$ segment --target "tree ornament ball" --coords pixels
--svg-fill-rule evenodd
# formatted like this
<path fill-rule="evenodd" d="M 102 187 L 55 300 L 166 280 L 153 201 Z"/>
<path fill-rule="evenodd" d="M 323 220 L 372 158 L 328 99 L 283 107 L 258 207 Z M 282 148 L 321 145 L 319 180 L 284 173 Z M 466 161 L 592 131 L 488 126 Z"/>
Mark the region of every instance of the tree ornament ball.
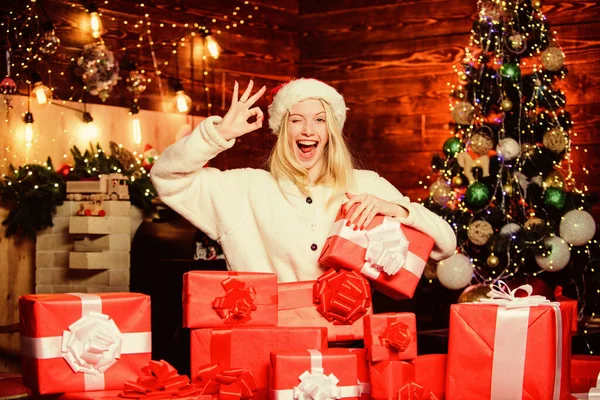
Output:
<path fill-rule="evenodd" d="M 508 50 L 512 53 L 516 54 L 520 54 L 524 52 L 527 48 L 526 40 L 522 34 L 518 33 L 513 33 L 513 34 L 506 36 L 505 42 Z"/>
<path fill-rule="evenodd" d="M 39 47 L 40 52 L 46 55 L 51 55 L 55 53 L 60 46 L 61 41 L 56 35 L 54 29 L 45 33 L 40 40 Z"/>
<path fill-rule="evenodd" d="M 564 60 L 565 58 L 564 54 L 560 48 L 552 46 L 542 52 L 541 57 L 541 62 L 543 66 L 547 69 L 551 71 L 557 71 L 561 69 L 564 64 Z"/>
<path fill-rule="evenodd" d="M 461 294 L 458 299 L 458 303 L 470 303 L 479 302 L 483 298 L 488 298 L 487 294 L 491 291 L 489 285 L 478 284 L 472 285 L 467 287 Z"/>
<path fill-rule="evenodd" d="M 512 184 L 508 183 L 503 185 L 503 192 L 508 195 L 512 195 L 513 191 L 513 188 Z"/>
<path fill-rule="evenodd" d="M 141 94 L 145 91 L 147 87 L 148 81 L 144 73 L 138 70 L 131 70 L 126 80 L 126 88 L 136 96 Z"/>
<path fill-rule="evenodd" d="M 496 150 L 499 156 L 500 156 L 505 160 L 512 160 L 516 158 L 520 155 L 521 151 L 521 147 L 515 139 L 511 138 L 505 138 L 500 141 L 496 147 Z"/>
<path fill-rule="evenodd" d="M 537 226 L 545 224 L 545 221 L 542 219 L 538 217 L 531 217 L 525 222 L 524 227 L 529 230 L 533 229 Z"/>
<path fill-rule="evenodd" d="M 466 196 L 466 202 L 472 206 L 481 206 L 489 202 L 490 196 L 490 192 L 487 186 L 480 182 L 475 182 L 467 188 Z"/>
<path fill-rule="evenodd" d="M 532 7 L 536 10 L 541 10 L 542 6 L 542 1 L 540 0 L 533 0 L 532 3 Z"/>
<path fill-rule="evenodd" d="M 471 281 L 473 273 L 473 266 L 469 258 L 465 254 L 457 253 L 438 263 L 437 272 L 438 279 L 442 285 L 449 289 L 454 290 L 465 288 Z"/>
<path fill-rule="evenodd" d="M 468 233 L 468 237 L 471 242 L 476 245 L 481 246 L 486 244 L 493 235 L 493 229 L 492 225 L 488 222 L 484 220 L 478 220 L 473 222 L 469 226 Z"/>
<path fill-rule="evenodd" d="M 452 183 L 455 187 L 459 187 L 463 185 L 463 180 L 461 176 L 459 175 L 457 175 L 452 178 Z"/>
<path fill-rule="evenodd" d="M 468 76 L 464 71 L 460 71 L 458 74 L 458 79 L 462 82 L 467 82 L 468 78 Z"/>
<path fill-rule="evenodd" d="M 567 137 L 563 131 L 560 127 L 556 127 L 546 132 L 543 136 L 543 146 L 556 153 L 560 153 L 566 149 L 567 143 Z"/>
<path fill-rule="evenodd" d="M 61 164 L 56 170 L 57 173 L 65 178 L 67 178 L 70 172 L 71 168 L 71 166 L 67 164 Z"/>
<path fill-rule="evenodd" d="M 452 193 L 452 189 L 446 182 L 442 180 L 438 180 L 431 185 L 430 190 L 430 195 L 435 202 L 440 205 L 446 205 L 450 201 Z"/>
<path fill-rule="evenodd" d="M 495 268 L 499 265 L 500 261 L 498 257 L 496 255 L 492 254 L 487 258 L 486 262 L 487 264 L 490 268 Z"/>
<path fill-rule="evenodd" d="M 423 276 L 427 279 L 437 279 L 437 271 L 436 273 L 437 267 L 437 262 L 434 261 L 430 259 L 426 264 L 426 265 L 423 272 Z"/>
<path fill-rule="evenodd" d="M 553 187 L 561 189 L 565 187 L 565 181 L 563 176 L 561 172 L 556 170 L 550 172 L 547 177 L 543 180 L 543 187 L 546 189 L 550 187 Z"/>
<path fill-rule="evenodd" d="M 443 150 L 446 156 L 449 157 L 453 157 L 462 150 L 463 146 L 461 140 L 455 137 L 453 137 L 446 140 L 443 145 Z"/>
<path fill-rule="evenodd" d="M 544 193 L 544 203 L 545 205 L 553 207 L 557 209 L 561 209 L 565 207 L 566 201 L 566 196 L 565 192 L 561 189 L 553 187 L 548 187 Z"/>
<path fill-rule="evenodd" d="M 586 211 L 582 210 L 571 210 L 562 217 L 559 228 L 559 234 L 568 244 L 575 246 L 579 246 L 587 244 L 594 236 L 596 231 L 596 224 L 592 215 Z"/>
<path fill-rule="evenodd" d="M 493 141 L 491 137 L 485 134 L 481 133 L 475 133 L 471 138 L 470 144 L 471 146 L 471 150 L 475 153 L 479 155 L 487 155 L 489 151 L 493 149 Z M 491 134 L 492 131 L 489 127 L 485 126 Z"/>
<path fill-rule="evenodd" d="M 513 104 L 511 100 L 507 98 L 504 98 L 501 103 L 501 109 L 506 112 L 509 111 L 511 111 L 513 107 Z"/>
<path fill-rule="evenodd" d="M 466 101 L 461 101 L 454 105 L 451 114 L 453 119 L 457 124 L 462 125 L 470 125 L 473 119 L 475 113 L 475 109 L 472 104 Z"/>
<path fill-rule="evenodd" d="M 571 250 L 567 242 L 558 236 L 551 236 L 544 239 L 544 245 L 550 247 L 550 250 L 544 254 L 536 255 L 535 260 L 539 267 L 544 270 L 550 272 L 556 272 L 562 270 L 570 261 Z"/>
<path fill-rule="evenodd" d="M 500 229 L 500 234 L 503 235 L 507 236 L 511 236 L 520 232 L 521 228 L 520 224 L 514 223 L 509 223 L 505 225 Z"/>
<path fill-rule="evenodd" d="M 500 68 L 500 74 L 505 78 L 514 81 L 518 80 L 520 76 L 521 72 L 521 71 L 518 65 L 511 63 L 504 63 Z"/>

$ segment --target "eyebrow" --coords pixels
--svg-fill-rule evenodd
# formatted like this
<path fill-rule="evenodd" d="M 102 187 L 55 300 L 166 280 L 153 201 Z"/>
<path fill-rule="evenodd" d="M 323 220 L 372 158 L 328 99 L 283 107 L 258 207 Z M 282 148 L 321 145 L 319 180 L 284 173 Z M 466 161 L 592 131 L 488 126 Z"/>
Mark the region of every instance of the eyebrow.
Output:
<path fill-rule="evenodd" d="M 302 116 L 304 115 L 295 113 L 293 114 L 288 115 L 291 117 L 292 116 L 299 116 L 304 117 Z M 314 115 L 316 116 L 321 114 L 325 114 L 325 111 L 322 111 L 320 112 Z"/>

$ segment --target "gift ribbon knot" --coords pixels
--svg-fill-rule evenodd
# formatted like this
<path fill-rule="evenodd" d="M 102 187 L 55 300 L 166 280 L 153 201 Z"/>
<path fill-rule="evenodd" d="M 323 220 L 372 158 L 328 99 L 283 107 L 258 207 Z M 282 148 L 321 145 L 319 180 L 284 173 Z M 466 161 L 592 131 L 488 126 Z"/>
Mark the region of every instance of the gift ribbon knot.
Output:
<path fill-rule="evenodd" d="M 379 338 L 382 345 L 396 352 L 405 352 L 411 341 L 411 331 L 409 325 L 400 321 L 395 321 L 390 323 L 388 321 L 388 326 L 383 329 L 379 335 Z"/>
<path fill-rule="evenodd" d="M 191 384 L 189 378 L 184 375 L 179 375 L 174 367 L 164 360 L 150 362 L 142 368 L 142 375 L 135 381 L 131 381 L 125 382 L 123 391 L 119 397 L 141 399 L 165 399 L 199 395 L 200 389 Z"/>
<path fill-rule="evenodd" d="M 232 400 L 249 399 L 253 398 L 254 394 L 258 389 L 258 385 L 251 371 L 238 368 L 223 369 L 216 364 L 208 364 L 200 368 L 199 374 L 195 384 L 200 388 L 200 394 L 204 394 L 217 395 L 219 400 Z"/>
<path fill-rule="evenodd" d="M 369 285 L 365 278 L 355 271 L 343 270 L 338 272 L 334 269 L 330 269 L 319 278 L 315 284 L 313 294 L 313 301 L 317 305 L 317 309 L 329 322 L 333 321 L 337 324 L 352 324 L 365 315 L 371 304 L 371 298 Z"/>
<path fill-rule="evenodd" d="M 490 286 L 491 289 L 487 296 L 491 298 L 483 298 L 479 301 L 491 304 L 503 305 L 507 308 L 514 308 L 534 306 L 542 304 L 548 304 L 551 302 L 546 297 L 539 295 L 532 295 L 533 289 L 531 285 L 527 284 L 523 285 L 511 290 L 507 284 L 502 281 L 498 281 L 498 283 Z M 520 289 L 526 293 L 526 297 L 516 297 L 516 294 Z"/>
<path fill-rule="evenodd" d="M 365 259 L 371 266 L 380 272 L 383 272 L 390 276 L 396 274 L 406 262 L 408 254 L 409 242 L 403 232 L 398 222 L 392 219 L 386 218 L 381 224 L 371 229 L 366 233 L 367 241 L 367 245 Z"/>
<path fill-rule="evenodd" d="M 253 286 L 246 287 L 246 283 L 234 277 L 229 277 L 222 282 L 225 292 L 225 296 L 216 298 L 213 302 L 213 308 L 220 318 L 224 319 L 226 323 L 245 323 L 251 319 L 251 313 L 257 309 L 256 300 L 256 291 Z"/>
<path fill-rule="evenodd" d="M 433 392 L 416 383 L 412 382 L 412 383 L 407 384 L 400 389 L 398 397 L 398 400 L 438 400 L 436 396 L 433 393 Z"/>
<path fill-rule="evenodd" d="M 325 376 L 323 368 L 312 368 L 310 372 L 306 371 L 299 376 L 300 382 L 297 387 L 294 388 L 294 399 L 305 400 L 316 400 L 339 399 L 341 398 L 340 392 L 338 387 L 339 379 L 332 373 Z"/>

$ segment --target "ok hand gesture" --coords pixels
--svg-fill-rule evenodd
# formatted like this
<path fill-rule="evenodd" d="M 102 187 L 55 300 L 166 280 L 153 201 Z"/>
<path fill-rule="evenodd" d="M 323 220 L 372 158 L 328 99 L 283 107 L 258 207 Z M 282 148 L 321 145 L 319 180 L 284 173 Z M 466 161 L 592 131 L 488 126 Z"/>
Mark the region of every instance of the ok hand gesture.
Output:
<path fill-rule="evenodd" d="M 238 99 L 239 85 L 237 81 L 235 82 L 232 99 L 231 107 L 216 128 L 223 138 L 227 140 L 239 137 L 262 127 L 264 117 L 263 113 L 259 107 L 252 107 L 257 100 L 265 93 L 266 87 L 264 86 L 257 92 L 250 97 L 251 92 L 254 84 L 251 79 L 248 85 L 242 96 Z M 248 123 L 248 119 L 256 115 L 256 122 Z"/>

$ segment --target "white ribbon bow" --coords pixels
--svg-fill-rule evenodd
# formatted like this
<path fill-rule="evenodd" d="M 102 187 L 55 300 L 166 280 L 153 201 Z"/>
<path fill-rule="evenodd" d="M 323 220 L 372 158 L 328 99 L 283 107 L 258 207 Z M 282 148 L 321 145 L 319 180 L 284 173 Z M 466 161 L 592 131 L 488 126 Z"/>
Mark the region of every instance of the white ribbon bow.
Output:
<path fill-rule="evenodd" d="M 338 386 L 339 380 L 333 373 L 325 376 L 323 368 L 312 368 L 311 372 L 305 371 L 299 378 L 301 382 L 294 389 L 294 399 L 305 400 L 317 400 L 340 399 L 341 397 Z"/>
<path fill-rule="evenodd" d="M 596 387 L 590 389 L 588 395 L 588 400 L 596 400 L 600 399 L 600 372 L 597 379 L 597 382 Z"/>
<path fill-rule="evenodd" d="M 401 229 L 400 224 L 396 221 L 385 218 L 383 223 L 374 228 L 369 230 L 366 234 L 368 241 L 365 258 L 365 261 L 380 272 L 384 272 L 390 276 L 396 274 L 402 267 L 406 263 L 409 243 Z"/>
<path fill-rule="evenodd" d="M 546 297 L 539 295 L 532 295 L 533 290 L 532 286 L 528 284 L 522 285 L 512 290 L 508 286 L 504 281 L 498 281 L 498 284 L 490 286 L 491 290 L 487 295 L 490 299 L 483 298 L 479 301 L 491 304 L 503 305 L 507 308 L 512 308 L 525 307 L 551 303 Z M 525 297 L 516 297 L 515 293 L 520 290 L 526 292 L 527 296 Z"/>
<path fill-rule="evenodd" d="M 121 354 L 122 340 L 122 334 L 113 320 L 107 315 L 96 312 L 89 312 L 70 326 L 68 330 L 63 331 L 61 350 L 63 357 L 75 372 L 80 372 L 93 375 L 101 375 L 109 368 L 116 363 Z"/>

